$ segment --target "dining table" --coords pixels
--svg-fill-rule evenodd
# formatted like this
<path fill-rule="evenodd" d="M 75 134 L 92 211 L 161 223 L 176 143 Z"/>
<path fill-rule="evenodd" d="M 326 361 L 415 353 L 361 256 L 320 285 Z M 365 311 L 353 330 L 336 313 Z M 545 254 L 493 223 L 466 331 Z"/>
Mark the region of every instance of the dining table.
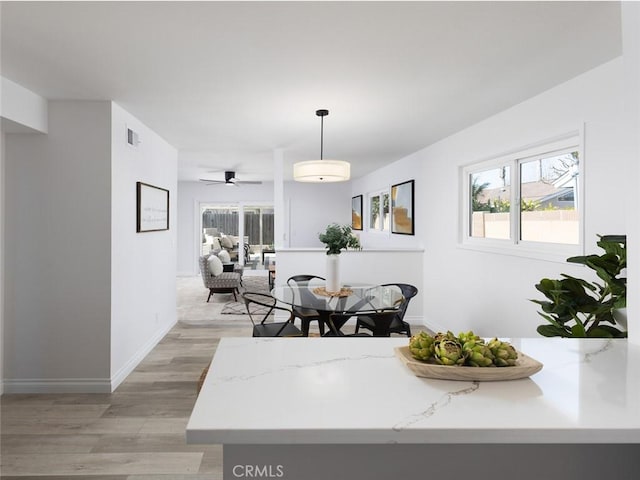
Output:
<path fill-rule="evenodd" d="M 343 336 L 342 328 L 350 318 L 358 314 L 373 314 L 384 311 L 397 310 L 404 299 L 401 291 L 395 287 L 361 283 L 345 283 L 339 292 L 326 292 L 325 281 L 317 277 L 307 282 L 299 282 L 294 285 L 288 284 L 275 286 L 271 291 L 271 295 L 278 301 L 298 308 L 317 311 L 319 319 L 328 327 L 326 336 Z M 303 328 L 303 335 L 308 337 L 308 326 Z"/>

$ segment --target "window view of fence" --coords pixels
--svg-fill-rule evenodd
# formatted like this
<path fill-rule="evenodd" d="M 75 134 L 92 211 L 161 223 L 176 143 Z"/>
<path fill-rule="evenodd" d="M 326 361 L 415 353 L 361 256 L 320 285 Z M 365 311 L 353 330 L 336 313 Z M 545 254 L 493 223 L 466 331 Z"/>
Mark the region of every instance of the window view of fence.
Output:
<path fill-rule="evenodd" d="M 219 208 L 211 207 L 204 209 L 202 216 L 202 223 L 203 229 L 216 229 L 218 234 L 233 235 L 237 236 L 239 233 L 239 213 L 237 208 Z"/>
<path fill-rule="evenodd" d="M 507 164 L 499 167 L 473 173 L 470 177 L 471 184 L 470 188 L 471 194 L 471 220 L 470 236 L 482 238 L 507 239 L 511 238 L 511 191 L 510 168 Z"/>
<path fill-rule="evenodd" d="M 579 194 L 578 186 L 579 174 L 579 165 L 578 152 L 569 150 L 511 161 L 499 166 L 471 173 L 468 178 L 470 198 L 469 236 L 479 238 L 512 239 L 512 232 L 517 231 L 517 240 L 575 245 L 580 243 Z M 512 174 L 513 170 L 517 171 L 516 192 L 512 190 Z M 519 205 L 512 206 L 513 198 L 520 198 Z"/>

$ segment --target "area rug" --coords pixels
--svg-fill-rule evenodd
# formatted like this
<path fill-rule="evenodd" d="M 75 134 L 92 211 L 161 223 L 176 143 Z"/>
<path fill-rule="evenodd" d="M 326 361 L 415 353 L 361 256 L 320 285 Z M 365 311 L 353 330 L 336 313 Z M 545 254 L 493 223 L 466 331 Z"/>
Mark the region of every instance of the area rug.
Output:
<path fill-rule="evenodd" d="M 243 276 L 243 284 L 242 291 L 256 292 L 261 293 L 269 293 L 271 289 L 270 289 L 267 277 L 257 276 Z M 226 302 L 220 313 L 230 315 L 247 315 L 246 305 L 238 298 L 239 302 L 232 301 Z M 255 311 L 256 314 L 267 313 L 269 309 L 256 306 Z M 252 314 L 254 311 L 252 307 Z"/>

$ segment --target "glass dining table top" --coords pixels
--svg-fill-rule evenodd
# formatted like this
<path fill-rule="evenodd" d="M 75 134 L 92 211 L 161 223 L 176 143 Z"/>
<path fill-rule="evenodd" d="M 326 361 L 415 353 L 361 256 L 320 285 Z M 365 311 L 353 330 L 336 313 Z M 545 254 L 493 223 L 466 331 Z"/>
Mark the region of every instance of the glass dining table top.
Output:
<path fill-rule="evenodd" d="M 279 301 L 300 308 L 306 308 L 330 313 L 335 312 L 355 313 L 394 309 L 398 307 L 404 298 L 401 292 L 397 287 L 366 284 L 343 284 L 343 292 L 349 293 L 342 296 L 327 296 L 323 291 L 325 284 L 324 280 L 315 279 L 308 282 L 300 283 L 296 285 L 281 285 L 274 287 L 270 294 Z"/>

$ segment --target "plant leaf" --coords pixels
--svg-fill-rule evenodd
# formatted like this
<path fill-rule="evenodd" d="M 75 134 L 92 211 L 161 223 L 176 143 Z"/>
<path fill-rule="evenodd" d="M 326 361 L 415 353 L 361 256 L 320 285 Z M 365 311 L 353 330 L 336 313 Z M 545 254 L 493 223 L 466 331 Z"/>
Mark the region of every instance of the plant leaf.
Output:
<path fill-rule="evenodd" d="M 584 327 L 581 322 L 577 321 L 575 325 L 571 327 L 571 332 L 574 337 L 583 338 L 587 336 L 587 332 L 586 332 Z"/>
<path fill-rule="evenodd" d="M 563 337 L 568 337 L 567 332 L 563 329 L 555 327 L 551 325 L 542 325 L 537 327 L 537 332 L 541 335 L 547 337 L 554 337 L 558 336 Z"/>

